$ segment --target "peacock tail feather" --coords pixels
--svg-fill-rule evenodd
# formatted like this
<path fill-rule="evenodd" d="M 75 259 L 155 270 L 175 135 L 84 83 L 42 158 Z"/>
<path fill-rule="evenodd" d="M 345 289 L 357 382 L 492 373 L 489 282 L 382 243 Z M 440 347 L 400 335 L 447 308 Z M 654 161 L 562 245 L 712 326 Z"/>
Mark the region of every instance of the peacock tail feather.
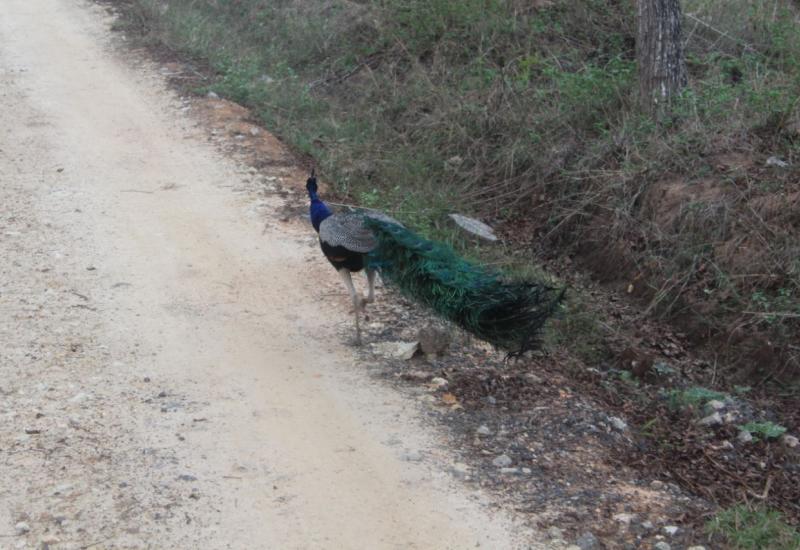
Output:
<path fill-rule="evenodd" d="M 374 232 L 377 245 L 368 255 L 368 265 L 380 271 L 383 278 L 396 286 L 408 297 L 427 306 L 440 316 L 454 323 L 479 338 L 516 355 L 538 348 L 540 333 L 546 321 L 558 308 L 565 292 L 545 285 L 527 282 L 508 282 L 499 274 L 461 258 L 452 248 L 444 244 L 426 240 L 401 226 L 379 219 L 365 218 L 364 225 Z"/>

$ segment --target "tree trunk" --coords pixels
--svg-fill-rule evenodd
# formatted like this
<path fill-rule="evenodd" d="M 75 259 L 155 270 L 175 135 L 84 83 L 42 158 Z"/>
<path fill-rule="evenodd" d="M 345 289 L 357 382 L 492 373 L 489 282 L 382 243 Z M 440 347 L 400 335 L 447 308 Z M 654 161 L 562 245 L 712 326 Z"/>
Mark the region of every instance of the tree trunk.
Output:
<path fill-rule="evenodd" d="M 687 72 L 683 53 L 681 29 L 682 15 L 679 0 L 638 0 L 638 19 L 637 56 L 639 76 L 641 105 L 644 110 L 656 114 L 668 103 L 671 96 L 678 92 L 687 85 Z"/>

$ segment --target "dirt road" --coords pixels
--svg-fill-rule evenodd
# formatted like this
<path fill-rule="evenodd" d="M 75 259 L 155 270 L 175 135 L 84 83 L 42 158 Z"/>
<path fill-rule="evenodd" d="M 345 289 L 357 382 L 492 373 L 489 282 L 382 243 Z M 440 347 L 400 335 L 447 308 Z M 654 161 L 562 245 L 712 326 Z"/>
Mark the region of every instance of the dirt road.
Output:
<path fill-rule="evenodd" d="M 346 302 L 335 273 L 322 261 L 312 235 L 305 228 L 288 228 L 274 220 L 281 199 L 264 194 L 264 177 L 226 157 L 209 144 L 206 130 L 187 115 L 186 102 L 167 90 L 159 73 L 123 62 L 112 48 L 108 18 L 101 9 L 80 0 L 4 0 L 0 16 L 0 481 L 0 548 L 474 548 L 536 547 L 531 536 L 500 511 L 490 512 L 485 497 L 459 487 L 445 469 L 449 457 L 430 428 L 423 427 L 414 407 L 355 368 L 337 327 L 346 320 Z"/>

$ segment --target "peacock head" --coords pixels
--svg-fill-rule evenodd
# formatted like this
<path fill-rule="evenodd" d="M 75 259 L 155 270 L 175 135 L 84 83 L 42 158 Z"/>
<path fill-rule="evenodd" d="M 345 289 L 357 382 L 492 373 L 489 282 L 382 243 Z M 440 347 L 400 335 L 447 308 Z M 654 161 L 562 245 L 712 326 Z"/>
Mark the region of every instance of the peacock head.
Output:
<path fill-rule="evenodd" d="M 317 194 L 318 188 L 316 177 L 312 174 L 312 176 L 308 178 L 306 185 L 307 190 L 309 194 L 309 196 L 313 198 Z"/>

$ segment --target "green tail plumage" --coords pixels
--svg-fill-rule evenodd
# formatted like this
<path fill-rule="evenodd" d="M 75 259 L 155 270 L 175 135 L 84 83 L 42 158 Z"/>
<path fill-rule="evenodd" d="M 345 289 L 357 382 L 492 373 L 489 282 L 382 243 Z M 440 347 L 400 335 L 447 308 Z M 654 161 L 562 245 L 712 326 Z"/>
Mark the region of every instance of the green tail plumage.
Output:
<path fill-rule="evenodd" d="M 564 293 L 544 285 L 522 282 L 506 282 L 497 274 L 460 258 L 449 246 L 425 240 L 399 225 L 376 219 L 366 218 L 364 224 L 374 232 L 378 245 L 368 256 L 369 265 L 379 270 L 383 278 L 397 286 L 407 296 L 426 305 L 439 315 L 478 337 L 515 355 L 538 347 L 538 337 L 545 322 L 556 310 Z"/>

